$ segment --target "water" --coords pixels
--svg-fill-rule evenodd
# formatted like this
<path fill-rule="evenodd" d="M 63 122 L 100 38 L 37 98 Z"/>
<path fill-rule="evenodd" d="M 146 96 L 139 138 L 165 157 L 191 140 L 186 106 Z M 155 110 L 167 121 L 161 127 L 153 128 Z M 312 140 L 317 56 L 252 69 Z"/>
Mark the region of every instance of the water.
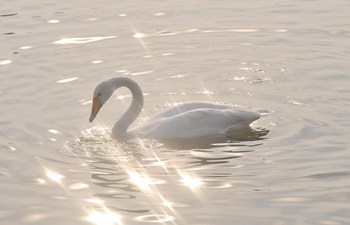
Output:
<path fill-rule="evenodd" d="M 109 1 L 51 1 L 39 2 L 33 1 L 4 1 L 0 10 L 1 40 L 0 68 L 1 72 L 0 151 L 0 220 L 1 224 L 192 224 L 198 225 L 221 224 L 316 224 L 333 225 L 350 223 L 349 118 L 350 107 L 349 74 L 350 3 L 346 0 L 326 1 L 200 1 L 154 1 L 113 2 Z M 130 101 L 128 90 L 122 90 L 103 108 L 94 124 L 88 124 L 93 88 L 102 80 L 121 75 L 131 77 L 137 81 L 145 92 L 145 108 L 139 122 L 159 111 L 178 102 L 193 101 L 209 101 L 269 109 L 272 113 L 253 124 L 254 135 L 243 136 L 241 140 L 228 140 L 208 143 L 204 141 L 165 143 L 154 140 L 114 141 L 109 138 L 108 130 Z"/>

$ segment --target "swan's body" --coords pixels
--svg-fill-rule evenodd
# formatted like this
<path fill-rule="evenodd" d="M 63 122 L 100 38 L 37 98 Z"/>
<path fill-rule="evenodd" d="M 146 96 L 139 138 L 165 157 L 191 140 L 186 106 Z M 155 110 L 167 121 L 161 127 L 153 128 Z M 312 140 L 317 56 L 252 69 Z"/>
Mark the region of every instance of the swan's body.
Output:
<path fill-rule="evenodd" d="M 144 138 L 169 139 L 203 137 L 207 136 L 224 135 L 230 132 L 248 127 L 254 121 L 261 117 L 260 113 L 229 105 L 224 105 L 201 102 L 191 102 L 180 104 L 157 114 L 149 119 L 143 124 L 128 131 L 129 126 L 134 122 L 139 115 L 143 107 L 143 95 L 141 89 L 136 82 L 126 77 L 116 77 L 101 83 L 95 88 L 91 115 L 89 121 L 92 122 L 100 109 L 113 93 L 117 89 L 121 87 L 128 87 L 132 93 L 132 102 L 130 106 L 127 110 L 115 124 L 112 130 L 112 137 L 117 138 L 122 138 L 126 139 L 139 137 Z"/>

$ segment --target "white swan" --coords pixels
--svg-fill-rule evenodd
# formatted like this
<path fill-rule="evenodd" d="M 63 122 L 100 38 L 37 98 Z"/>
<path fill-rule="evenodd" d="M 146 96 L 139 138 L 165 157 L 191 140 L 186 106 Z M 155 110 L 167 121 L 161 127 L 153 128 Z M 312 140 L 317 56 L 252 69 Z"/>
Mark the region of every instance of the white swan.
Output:
<path fill-rule="evenodd" d="M 128 131 L 129 126 L 136 120 L 143 108 L 143 94 L 141 89 L 137 83 L 131 79 L 126 77 L 116 77 L 102 82 L 96 86 L 93 96 L 92 109 L 89 122 L 92 122 L 101 108 L 111 96 L 115 90 L 121 87 L 126 87 L 132 92 L 132 103 L 126 111 L 115 124 L 112 130 L 112 137 L 125 139 L 141 137 L 142 138 L 169 139 L 203 137 L 209 136 L 224 135 L 229 132 L 249 127 L 250 124 L 262 116 L 258 111 L 251 111 L 233 106 L 229 105 L 215 104 L 203 102 L 191 102 L 180 104 L 157 114 L 149 119 L 142 125 L 136 127 Z"/>

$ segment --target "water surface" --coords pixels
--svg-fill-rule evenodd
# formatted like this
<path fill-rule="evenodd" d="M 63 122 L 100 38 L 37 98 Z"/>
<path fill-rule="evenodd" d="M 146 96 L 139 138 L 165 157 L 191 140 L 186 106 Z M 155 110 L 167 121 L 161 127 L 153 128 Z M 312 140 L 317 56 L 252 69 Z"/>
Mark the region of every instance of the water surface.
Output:
<path fill-rule="evenodd" d="M 349 38 L 350 4 L 347 0 L 283 1 L 200 1 L 150 1 L 115 2 L 106 0 L 97 2 L 92 1 L 28 2 L 14 1 L 3 2 L 0 11 L 0 69 L 1 73 L 0 162 L 1 195 L 0 214 L 1 224 L 184 224 L 204 225 L 215 224 L 314 224 L 334 225 L 350 223 L 349 128 L 350 97 L 349 84 Z M 168 143 L 143 139 L 124 142 L 110 139 L 108 133 L 113 123 L 125 110 L 131 99 L 128 90 L 120 90 L 102 110 L 93 125 L 88 123 L 93 89 L 98 82 L 115 76 L 129 76 L 139 83 L 145 93 L 145 108 L 138 123 L 159 111 L 180 102 L 191 101 L 206 101 L 269 109 L 271 114 L 255 122 L 251 131 L 240 138 L 214 141 L 200 140 Z"/>

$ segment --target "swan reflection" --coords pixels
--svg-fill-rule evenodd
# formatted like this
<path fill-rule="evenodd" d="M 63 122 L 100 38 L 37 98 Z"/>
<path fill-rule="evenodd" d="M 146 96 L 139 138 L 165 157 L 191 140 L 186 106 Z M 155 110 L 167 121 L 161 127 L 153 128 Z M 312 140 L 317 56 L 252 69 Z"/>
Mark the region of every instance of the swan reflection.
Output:
<path fill-rule="evenodd" d="M 184 150 L 193 149 L 208 149 L 213 148 L 219 146 L 233 146 L 231 147 L 240 146 L 246 146 L 241 142 L 255 141 L 264 140 L 268 134 L 270 130 L 263 128 L 254 128 L 248 127 L 243 129 L 237 130 L 224 136 L 223 135 L 219 136 L 211 136 L 195 138 L 186 138 L 167 140 L 162 140 L 162 142 L 166 147 L 174 149 L 180 149 Z"/>

